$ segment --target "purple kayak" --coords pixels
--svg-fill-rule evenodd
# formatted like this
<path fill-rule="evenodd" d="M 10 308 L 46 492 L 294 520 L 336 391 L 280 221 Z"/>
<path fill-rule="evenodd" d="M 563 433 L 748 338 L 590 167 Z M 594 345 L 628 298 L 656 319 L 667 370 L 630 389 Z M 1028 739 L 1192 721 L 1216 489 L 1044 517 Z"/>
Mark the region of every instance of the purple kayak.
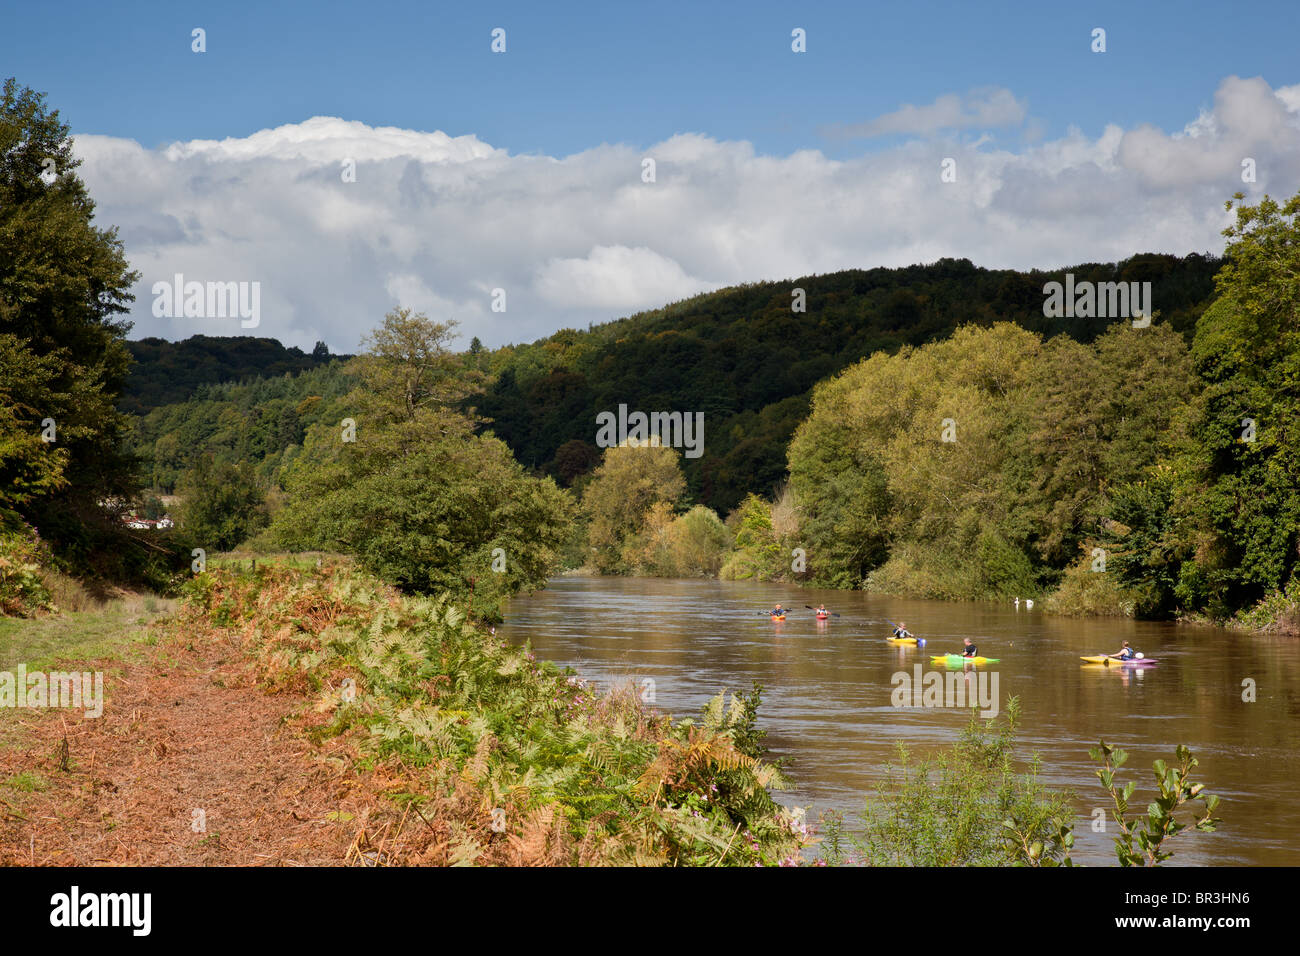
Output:
<path fill-rule="evenodd" d="M 1135 658 L 1124 660 L 1103 655 L 1083 656 L 1081 660 L 1094 664 L 1134 667 L 1150 666 L 1159 662 L 1155 659 L 1149 658 Z"/>

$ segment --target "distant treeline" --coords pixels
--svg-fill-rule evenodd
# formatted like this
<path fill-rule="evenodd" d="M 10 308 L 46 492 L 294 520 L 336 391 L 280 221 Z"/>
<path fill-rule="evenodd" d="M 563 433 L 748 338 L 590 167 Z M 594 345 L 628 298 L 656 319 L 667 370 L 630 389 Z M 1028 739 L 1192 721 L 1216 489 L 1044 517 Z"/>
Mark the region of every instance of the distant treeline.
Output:
<path fill-rule="evenodd" d="M 192 397 L 200 386 L 304 372 L 347 356 L 330 355 L 327 344 L 318 341 L 311 353 L 305 353 L 297 347 L 285 347 L 275 339 L 245 336 L 218 337 L 196 335 L 176 343 L 152 337 L 124 343 L 135 360 L 118 406 L 122 411 L 140 415 L 160 406 L 182 402 Z"/>
<path fill-rule="evenodd" d="M 871 354 L 945 339 L 962 325 L 990 326 L 1004 320 L 1047 338 L 1063 333 L 1088 344 L 1114 323 L 1115 317 L 1044 317 L 1044 285 L 1073 273 L 1076 282 L 1151 282 L 1151 301 L 1160 321 L 1187 338 L 1212 295 L 1220 258 L 1194 255 L 1139 255 L 1118 263 L 1089 263 L 1049 272 L 982 269 L 963 259 L 895 269 L 854 270 L 726 289 L 581 331 L 567 329 L 531 344 L 507 347 L 481 356 L 496 379 L 476 405 L 524 465 L 544 471 L 569 486 L 601 457 L 594 443 L 596 415 L 626 403 L 631 410 L 705 412 L 704 454 L 683 464 L 691 499 L 724 513 L 734 509 L 749 491 L 768 495 L 786 476 L 786 446 L 807 413 L 812 386 Z M 806 312 L 793 311 L 795 289 L 803 289 Z"/>
<path fill-rule="evenodd" d="M 176 491 L 180 477 L 204 456 L 211 456 L 216 464 L 245 464 L 264 488 L 278 487 L 280 470 L 299 452 L 307 429 L 313 425 L 338 424 L 351 410 L 342 398 L 355 386 L 355 379 L 346 372 L 344 362 L 332 362 L 304 372 L 228 383 L 200 385 L 187 400 L 159 407 L 136 419 L 131 448 L 141 458 L 141 474 L 147 485 L 155 491 L 170 494 Z"/>

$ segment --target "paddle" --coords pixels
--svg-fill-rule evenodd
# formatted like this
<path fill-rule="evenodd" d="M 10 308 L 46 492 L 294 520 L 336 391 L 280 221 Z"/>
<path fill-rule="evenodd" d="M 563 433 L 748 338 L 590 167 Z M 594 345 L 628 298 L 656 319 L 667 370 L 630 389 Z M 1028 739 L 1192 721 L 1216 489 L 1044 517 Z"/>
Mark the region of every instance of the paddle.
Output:
<path fill-rule="evenodd" d="M 842 615 L 838 612 L 829 612 L 832 616 L 836 617 L 840 617 Z M 817 610 L 810 606 L 806 605 L 804 607 L 811 610 Z"/>

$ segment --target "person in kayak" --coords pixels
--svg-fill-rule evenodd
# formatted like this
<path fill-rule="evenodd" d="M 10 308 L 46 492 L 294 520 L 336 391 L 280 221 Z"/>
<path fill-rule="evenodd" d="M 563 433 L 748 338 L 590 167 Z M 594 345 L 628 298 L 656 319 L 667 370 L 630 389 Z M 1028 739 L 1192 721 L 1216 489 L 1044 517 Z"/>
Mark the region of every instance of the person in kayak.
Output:
<path fill-rule="evenodd" d="M 825 617 L 829 616 L 831 612 L 826 609 L 824 603 L 815 609 L 816 613 L 819 617 Z"/>
<path fill-rule="evenodd" d="M 967 658 L 973 658 L 978 656 L 978 651 L 976 646 L 969 637 L 964 639 L 963 656 Z"/>
<path fill-rule="evenodd" d="M 899 622 L 895 627 L 893 633 L 893 638 L 900 639 L 914 637 L 905 627 L 905 622 Z"/>
<path fill-rule="evenodd" d="M 1128 641 L 1123 641 L 1121 650 L 1118 653 L 1110 655 L 1113 658 L 1125 661 L 1132 660 L 1135 654 Z"/>
<path fill-rule="evenodd" d="M 779 602 L 774 607 L 774 609 L 769 613 L 774 617 L 778 617 L 785 616 L 787 612 Z"/>

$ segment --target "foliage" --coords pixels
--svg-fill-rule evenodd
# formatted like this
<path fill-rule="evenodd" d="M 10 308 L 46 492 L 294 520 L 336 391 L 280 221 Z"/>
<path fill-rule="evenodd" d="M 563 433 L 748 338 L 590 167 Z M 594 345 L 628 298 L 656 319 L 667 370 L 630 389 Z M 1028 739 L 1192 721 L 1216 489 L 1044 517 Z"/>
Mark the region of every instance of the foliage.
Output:
<path fill-rule="evenodd" d="M 454 327 L 396 308 L 365 343 L 367 351 L 353 360 L 348 370 L 359 384 L 342 402 L 355 426 L 354 434 L 335 423 L 314 426 L 285 476 L 289 501 L 273 518 L 272 539 L 288 550 L 333 550 L 354 555 L 363 567 L 406 590 L 428 593 L 474 594 L 475 610 L 491 617 L 498 614 L 501 599 L 520 590 L 541 587 L 559 562 L 573 508 L 568 496 L 550 480 L 528 476 L 499 439 L 474 433 L 475 420 L 458 409 L 476 385 L 478 374 L 447 348 Z"/>
<path fill-rule="evenodd" d="M 865 865 L 953 866 L 974 865 L 1047 867 L 1073 866 L 1073 815 L 1069 794 L 1046 789 L 1039 781 L 1039 762 L 1036 754 L 1023 774 L 1016 771 L 1011 757 L 1020 713 L 1019 698 L 1011 697 L 1002 718 L 983 724 L 974 712 L 969 725 L 949 750 L 916 762 L 900 743 L 898 765 L 891 767 L 863 816 L 864 833 L 847 833 L 841 814 L 828 814 L 823 820 L 822 857 L 830 864 L 852 861 L 856 851 Z M 1102 743 L 1089 754 L 1102 765 L 1095 773 L 1114 802 L 1112 815 L 1121 828 L 1114 841 L 1121 866 L 1158 865 L 1172 855 L 1162 846 L 1190 825 L 1176 820 L 1175 812 L 1195 801 L 1203 801 L 1203 812 L 1194 815 L 1191 827 L 1212 832 L 1220 821 L 1212 816 L 1219 798 L 1204 793 L 1204 784 L 1190 782 L 1190 773 L 1199 764 L 1185 745 L 1176 747 L 1177 766 L 1169 767 L 1161 759 L 1152 763 L 1159 794 L 1147 809 L 1147 817 L 1129 819 L 1128 808 L 1137 784 L 1116 785 L 1115 771 L 1127 761 L 1127 752 Z"/>
<path fill-rule="evenodd" d="M 1180 744 L 1176 749 L 1177 765 L 1171 768 L 1162 760 L 1154 761 L 1153 770 L 1160 794 L 1147 806 L 1147 817 L 1129 819 L 1128 806 L 1136 787 L 1135 781 L 1118 787 L 1114 774 L 1127 760 L 1127 752 L 1100 741 L 1099 747 L 1090 749 L 1090 755 L 1102 766 L 1095 773 L 1114 802 L 1113 817 L 1121 831 L 1114 841 L 1121 866 L 1157 865 L 1172 855 L 1162 846 L 1187 828 L 1188 824 L 1179 822 L 1175 817 L 1175 811 L 1199 799 L 1203 804 L 1203 812 L 1194 816 L 1192 826 L 1198 831 L 1214 831 L 1221 820 L 1212 816 L 1220 798 L 1204 793 L 1204 784 L 1191 782 L 1190 774 L 1199 763 L 1186 746 Z"/>
<path fill-rule="evenodd" d="M 1108 565 L 1105 571 L 1095 569 L 1096 559 L 1092 552 L 1093 541 L 1086 541 L 1081 546 L 1081 556 L 1065 570 L 1058 587 L 1044 599 L 1043 609 L 1054 614 L 1081 616 L 1099 616 L 1132 617 L 1136 615 L 1138 595 L 1121 585 L 1113 568 Z"/>
<path fill-rule="evenodd" d="M 118 405 L 124 411 L 141 417 L 162 406 L 184 403 L 205 385 L 247 382 L 257 379 L 275 379 L 308 371 L 351 356 L 331 356 L 323 342 L 312 353 L 304 353 L 296 347 L 286 347 L 276 340 L 262 337 L 196 335 L 173 343 L 157 337 L 149 337 L 125 343 L 135 362 Z"/>
<path fill-rule="evenodd" d="M 623 562 L 634 574 L 665 577 L 717 577 L 730 542 L 730 535 L 723 521 L 710 509 L 699 504 L 683 515 L 673 515 L 671 507 L 665 502 L 657 502 L 645 515 L 640 531 L 626 540 L 623 550 Z"/>
<path fill-rule="evenodd" d="M 1300 564 L 1300 300 L 1300 193 L 1282 205 L 1267 197 L 1251 207 L 1235 196 L 1236 221 L 1224 231 L 1229 240 L 1224 267 L 1216 278 L 1217 299 L 1198 321 L 1191 355 L 1206 386 L 1194 408 L 1188 483 L 1195 493 L 1183 511 L 1192 530 L 1181 535 L 1197 539 L 1196 563 L 1205 607 L 1218 617 L 1251 605 L 1286 584 Z"/>
<path fill-rule="evenodd" d="M 1175 432 L 1163 449 L 1158 468 L 1116 490 L 1108 516 L 1115 521 L 1107 530 L 1110 545 L 1120 551 L 1119 568 L 1125 584 L 1142 592 L 1139 614 L 1204 613 L 1221 621 L 1247 609 L 1273 608 L 1281 618 L 1290 614 L 1288 602 L 1275 600 L 1300 569 L 1300 305 L 1296 290 L 1300 269 L 1300 193 L 1282 205 L 1268 197 L 1249 207 L 1239 193 L 1226 206 L 1237 218 L 1224 232 L 1228 239 L 1223 266 L 1215 280 L 1217 297 L 1198 319 L 1189 356 L 1200 386 L 1177 416 Z"/>
<path fill-rule="evenodd" d="M 1045 343 L 1035 334 L 1006 323 L 987 328 L 962 327 L 951 338 L 890 355 L 880 352 L 816 388 L 811 416 L 798 429 L 790 448 L 791 485 L 802 515 L 810 572 L 817 583 L 960 599 L 1035 595 L 1060 578 L 1085 539 L 1096 534 L 1109 505 L 1112 486 L 1135 479 L 1155 461 L 1193 386 L 1186 347 L 1178 335 L 1162 323 L 1138 331 L 1125 323 L 1111 327 L 1088 345 L 1061 337 Z"/>
<path fill-rule="evenodd" d="M 296 375 L 284 374 L 235 384 L 201 385 L 187 401 L 157 408 L 135 420 L 131 441 L 133 450 L 142 460 L 142 476 L 149 486 L 163 493 L 173 493 L 181 476 L 205 456 L 211 456 L 216 465 L 250 464 L 260 485 L 273 490 L 281 487 L 283 473 L 301 454 L 306 433 L 314 427 L 335 426 L 350 412 L 345 398 L 356 386 L 356 378 L 346 373 L 344 362 L 333 362 Z"/>
<path fill-rule="evenodd" d="M 180 525 L 189 536 L 207 550 L 232 550 L 266 525 L 268 521 L 264 494 L 258 486 L 248 465 L 216 464 L 211 456 L 204 456 L 183 478 L 179 489 L 182 501 L 178 516 Z"/>
<path fill-rule="evenodd" d="M 13 531 L 0 532 L 0 616 L 30 617 L 41 611 L 57 611 L 51 593 L 45 582 L 43 572 L 50 562 L 48 551 L 33 528 L 23 527 Z"/>
<path fill-rule="evenodd" d="M 0 429 L 0 520 L 12 523 L 15 513 L 38 528 L 59 554 L 96 518 L 101 498 L 130 496 L 135 490 L 132 460 L 122 452 L 127 419 L 113 407 L 124 383 L 130 358 L 123 341 L 130 325 L 114 317 L 127 311 L 137 274 L 130 271 L 115 231 L 93 225 L 95 205 L 78 175 L 68 126 L 46 107 L 43 96 L 8 79 L 0 93 L 0 367 L 3 396 Z M 36 447 L 47 419 L 54 421 L 56 449 Z"/>
<path fill-rule="evenodd" d="M 759 754 L 761 735 L 754 722 L 759 693 L 711 700 L 700 719 L 676 723 L 648 709 L 631 690 L 597 693 L 566 669 L 535 661 L 527 649 L 511 647 L 470 625 L 461 606 L 443 598 L 402 597 L 373 578 L 332 564 L 306 573 L 263 564 L 254 575 L 210 570 L 188 584 L 186 603 L 172 626 L 189 635 L 225 627 L 241 635 L 255 676 L 270 689 L 314 693 L 318 701 L 302 719 L 311 738 L 320 744 L 347 735 L 361 750 L 353 769 L 387 779 L 397 818 L 411 811 L 420 843 L 394 862 L 659 865 L 747 865 L 776 863 L 796 856 L 802 843 L 795 817 L 774 803 L 765 788 L 780 776 Z"/>
<path fill-rule="evenodd" d="M 566 328 L 534 343 L 508 346 L 489 354 L 495 381 L 477 405 L 527 466 L 559 472 L 559 449 L 572 441 L 591 442 L 596 414 L 626 403 L 630 409 L 703 411 L 708 432 L 703 456 L 683 462 L 690 496 L 721 514 L 734 510 L 748 493 L 769 494 L 785 477 L 785 447 L 809 408 L 809 392 L 816 383 L 877 352 L 892 353 L 946 337 L 961 326 L 1011 321 L 1046 338 L 1065 333 L 1086 344 L 1105 332 L 1109 320 L 1043 317 L 1044 284 L 1072 272 L 1078 282 L 1149 281 L 1166 323 L 1186 335 L 1210 296 L 1218 259 L 1197 256 L 1138 255 L 1119 263 L 1087 263 L 1049 272 L 981 269 L 962 259 L 894 269 L 853 270 L 728 288 L 580 331 Z M 807 312 L 791 311 L 795 288 L 805 292 Z"/>
<path fill-rule="evenodd" d="M 20 524 L 19 507 L 52 494 L 68 484 L 64 475 L 69 453 L 57 444 L 45 441 L 37 424 L 38 409 L 24 403 L 47 390 L 57 374 L 57 356 L 36 356 L 24 347 L 22 340 L 7 333 L 0 333 L 0 528 Z"/>
<path fill-rule="evenodd" d="M 582 511 L 588 520 L 588 543 L 591 564 L 603 573 L 626 573 L 630 568 L 624 554 L 631 538 L 641 530 L 655 505 L 664 506 L 650 519 L 660 525 L 682 497 L 686 487 L 679 464 L 680 453 L 653 440 L 645 444 L 624 444 L 606 449 L 601 463 L 584 489 L 581 502 Z M 637 561 L 635 544 L 629 557 Z"/>
<path fill-rule="evenodd" d="M 727 580 L 786 580 L 792 562 L 785 556 L 789 554 L 779 539 L 772 518 L 770 505 L 755 494 L 748 495 L 733 515 L 728 519 L 728 523 L 734 530 L 734 544 L 720 572 L 720 577 Z"/>
<path fill-rule="evenodd" d="M 897 765 L 891 766 L 863 815 L 863 835 L 844 834 L 842 828 L 833 827 L 832 853 L 842 853 L 846 844 L 861 853 L 863 862 L 875 866 L 915 866 L 1014 865 L 1020 863 L 1022 845 L 1040 845 L 1038 860 L 1062 861 L 1069 851 L 1068 825 L 1073 813 L 1066 795 L 1046 790 L 1039 781 L 1039 766 L 1036 757 L 1024 773 L 1017 771 L 1011 758 L 1020 711 L 1018 698 L 1012 697 L 1001 717 L 984 725 L 976 714 L 952 749 L 918 761 L 900 744 Z M 843 862 L 838 856 L 828 862 Z"/>
<path fill-rule="evenodd" d="M 1251 629 L 1274 632 L 1289 636 L 1300 636 L 1300 573 L 1296 573 L 1288 585 L 1271 593 L 1253 607 L 1239 612 L 1233 623 Z"/>

